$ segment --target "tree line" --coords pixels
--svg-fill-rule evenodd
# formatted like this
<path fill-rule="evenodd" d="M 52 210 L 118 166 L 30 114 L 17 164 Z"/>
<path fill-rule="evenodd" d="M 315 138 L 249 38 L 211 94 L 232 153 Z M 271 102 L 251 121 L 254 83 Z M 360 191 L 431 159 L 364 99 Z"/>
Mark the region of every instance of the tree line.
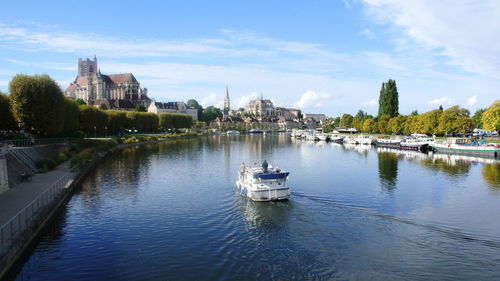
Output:
<path fill-rule="evenodd" d="M 0 131 L 16 131 L 22 128 L 28 133 L 38 136 L 69 136 L 103 134 L 107 133 L 111 134 L 122 132 L 126 129 L 132 129 L 144 132 L 181 128 L 188 128 L 192 126 L 192 116 L 185 114 L 162 113 L 157 115 L 153 113 L 110 110 L 103 110 L 90 105 L 80 104 L 71 99 L 64 97 L 62 91 L 55 81 L 47 75 L 35 75 L 31 76 L 19 74 L 10 81 L 9 88 L 10 95 L 0 94 Z"/>
<path fill-rule="evenodd" d="M 500 100 L 495 101 L 491 106 L 486 109 L 478 109 L 471 118 L 469 110 L 462 108 L 457 105 L 444 110 L 442 106 L 437 109 L 420 114 L 415 110 L 409 115 L 399 115 L 398 108 L 398 94 L 396 82 L 390 79 L 387 83 L 383 83 L 380 91 L 378 116 L 374 117 L 361 110 L 354 116 L 345 113 L 341 117 L 333 118 L 331 122 L 323 125 L 327 131 L 340 126 L 356 128 L 358 131 L 366 133 L 377 133 L 386 134 L 390 133 L 407 135 L 413 133 L 420 133 L 436 135 L 446 135 L 462 133 L 469 133 L 475 128 L 480 128 L 491 131 L 496 130 L 500 130 Z"/>

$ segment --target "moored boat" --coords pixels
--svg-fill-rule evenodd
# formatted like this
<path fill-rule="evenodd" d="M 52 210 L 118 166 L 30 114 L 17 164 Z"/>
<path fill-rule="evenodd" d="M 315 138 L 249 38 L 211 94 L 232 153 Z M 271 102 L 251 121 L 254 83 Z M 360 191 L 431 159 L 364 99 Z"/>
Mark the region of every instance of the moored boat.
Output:
<path fill-rule="evenodd" d="M 362 145 L 371 145 L 373 141 L 371 137 L 367 135 L 359 135 L 355 138 L 357 142 L 358 143 Z"/>
<path fill-rule="evenodd" d="M 491 143 L 487 144 L 487 143 L 483 141 L 479 142 L 475 141 L 465 138 L 449 138 L 444 141 L 440 142 L 436 141 L 432 145 L 433 150 L 439 153 L 453 153 L 462 154 L 477 155 L 496 158 L 500 157 L 500 144 Z"/>
<path fill-rule="evenodd" d="M 329 140 L 333 142 L 342 143 L 344 139 L 344 136 L 336 134 L 330 134 L 329 136 Z"/>
<path fill-rule="evenodd" d="M 225 134 L 230 135 L 240 135 L 240 132 L 236 130 L 229 130 L 225 132 L 227 133 Z"/>
<path fill-rule="evenodd" d="M 290 195 L 290 190 L 287 183 L 289 172 L 281 170 L 277 168 L 269 167 L 245 167 L 243 163 L 240 167 L 238 180 L 236 183 L 239 193 L 255 201 L 270 201 L 287 200 Z"/>
<path fill-rule="evenodd" d="M 429 146 L 429 145 L 428 141 L 416 138 L 407 138 L 402 140 L 400 144 L 400 148 L 404 150 L 411 150 L 424 152 L 428 150 Z"/>
<path fill-rule="evenodd" d="M 396 148 L 400 148 L 400 145 L 402 141 L 402 139 L 396 138 L 379 138 L 375 140 L 374 143 L 377 147 L 383 147 Z"/>

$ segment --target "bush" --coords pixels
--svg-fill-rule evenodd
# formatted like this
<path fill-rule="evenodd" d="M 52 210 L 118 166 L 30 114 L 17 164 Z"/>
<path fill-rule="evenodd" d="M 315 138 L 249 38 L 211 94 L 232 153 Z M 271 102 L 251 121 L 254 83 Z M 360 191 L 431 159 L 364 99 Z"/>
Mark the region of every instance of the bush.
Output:
<path fill-rule="evenodd" d="M 46 172 L 52 170 L 56 168 L 57 164 L 55 160 L 51 158 L 41 158 L 35 162 L 36 166 L 40 169 L 40 172 Z"/>
<path fill-rule="evenodd" d="M 58 164 L 59 164 L 67 160 L 68 158 L 63 152 L 59 152 L 61 153 L 54 154 L 51 158 Z"/>

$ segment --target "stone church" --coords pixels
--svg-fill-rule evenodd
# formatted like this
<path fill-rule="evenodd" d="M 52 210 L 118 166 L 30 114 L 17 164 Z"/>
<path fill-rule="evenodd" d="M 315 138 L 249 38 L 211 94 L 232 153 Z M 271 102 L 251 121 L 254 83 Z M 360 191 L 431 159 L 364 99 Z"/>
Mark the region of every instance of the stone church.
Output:
<path fill-rule="evenodd" d="M 78 59 L 78 75 L 65 91 L 65 95 L 75 99 L 82 99 L 86 104 L 98 106 L 104 104 L 111 109 L 133 110 L 137 105 L 142 105 L 147 109 L 151 101 L 147 95 L 147 88 L 141 88 L 139 83 L 132 73 L 128 73 L 107 75 L 101 74 L 100 70 L 97 63 L 97 59 L 95 55 L 93 60 L 88 59 L 84 60 Z"/>

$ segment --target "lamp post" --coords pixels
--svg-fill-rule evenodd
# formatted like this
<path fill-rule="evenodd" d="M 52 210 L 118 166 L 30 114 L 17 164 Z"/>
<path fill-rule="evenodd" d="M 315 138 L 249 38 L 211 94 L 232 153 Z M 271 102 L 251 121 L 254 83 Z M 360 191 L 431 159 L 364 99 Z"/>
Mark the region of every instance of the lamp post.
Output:
<path fill-rule="evenodd" d="M 107 139 L 107 126 L 105 126 L 105 136 Z"/>
<path fill-rule="evenodd" d="M 94 138 L 96 138 L 96 126 L 94 126 Z"/>

